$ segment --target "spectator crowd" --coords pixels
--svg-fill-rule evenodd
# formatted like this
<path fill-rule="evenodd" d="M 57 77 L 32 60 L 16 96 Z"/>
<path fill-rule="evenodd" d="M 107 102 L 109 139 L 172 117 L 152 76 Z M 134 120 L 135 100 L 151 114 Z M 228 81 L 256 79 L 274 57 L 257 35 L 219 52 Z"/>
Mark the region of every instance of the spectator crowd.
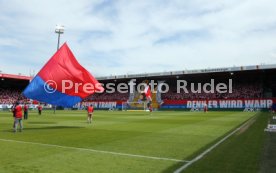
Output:
<path fill-rule="evenodd" d="M 162 99 L 167 100 L 171 100 L 196 99 L 224 99 L 233 98 L 231 99 L 240 98 L 259 98 L 263 97 L 263 90 L 261 85 L 259 84 L 238 84 L 234 86 L 233 85 L 232 92 L 220 93 L 215 90 L 214 91 L 213 93 L 207 93 L 202 90 L 201 93 L 194 93 L 190 90 L 188 90 L 188 93 L 184 92 L 182 89 L 180 93 L 177 93 L 177 88 L 175 87 L 170 88 L 169 92 L 165 93 L 162 94 Z"/>
<path fill-rule="evenodd" d="M 23 92 L 19 90 L 5 89 L 1 89 L 0 87 L 0 104 L 13 104 L 17 101 L 23 102 L 24 100 L 24 96 L 20 93 Z"/>
<path fill-rule="evenodd" d="M 262 98 L 263 96 L 263 87 L 259 84 L 238 84 L 234 86 L 233 85 L 232 93 L 219 93 L 216 91 L 213 93 L 206 93 L 202 91 L 201 93 L 192 93 L 190 89 L 188 93 L 187 93 L 182 90 L 180 93 L 177 93 L 177 89 L 176 86 L 170 86 L 170 90 L 166 93 L 161 94 L 161 98 L 164 100 L 171 100 L 194 99 L 217 99 L 240 98 Z M 129 99 L 129 93 L 121 93 L 117 92 L 111 93 L 107 93 L 103 92 L 105 93 L 96 93 L 84 99 L 86 100 L 83 101 L 115 101 L 120 100 L 125 101 Z M 5 89 L 1 89 L 0 87 L 0 104 L 13 104 L 17 101 L 22 102 L 24 102 L 24 96 L 20 93 L 23 92 L 19 90 Z"/>
<path fill-rule="evenodd" d="M 96 93 L 86 98 L 85 101 L 116 101 L 118 100 L 125 101 L 129 99 L 129 93 L 123 93 L 116 92 L 112 93 Z"/>

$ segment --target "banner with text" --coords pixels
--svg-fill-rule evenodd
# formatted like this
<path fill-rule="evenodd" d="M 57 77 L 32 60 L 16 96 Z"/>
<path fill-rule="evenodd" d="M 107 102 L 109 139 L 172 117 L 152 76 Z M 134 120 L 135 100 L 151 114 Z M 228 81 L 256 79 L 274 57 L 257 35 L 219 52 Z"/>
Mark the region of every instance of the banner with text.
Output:
<path fill-rule="evenodd" d="M 93 105 L 95 109 L 120 109 L 122 106 L 122 102 L 124 101 L 85 101 L 87 102 L 82 102 L 76 105 L 76 107 L 80 108 L 81 109 L 82 109 L 88 106 L 89 105 Z"/>
<path fill-rule="evenodd" d="M 209 109 L 215 108 L 213 109 L 242 109 L 247 108 L 268 109 L 272 107 L 272 108 L 276 109 L 276 98 L 268 98 L 264 99 L 221 99 L 199 100 L 163 100 L 163 104 L 160 105 L 160 108 L 169 109 L 186 109 L 199 108 L 203 108 L 206 104 Z M 81 102 L 75 106 L 81 109 L 82 109 L 92 104 L 96 109 L 121 109 L 122 107 L 122 103 L 125 101 L 87 101 L 85 102 Z"/>
<path fill-rule="evenodd" d="M 267 108 L 271 108 L 271 106 L 275 106 L 276 104 L 276 98 L 269 98 L 265 99 L 221 99 L 201 100 L 164 100 L 163 105 L 162 103 L 161 108 L 175 109 L 184 108 L 182 109 L 202 108 L 206 105 L 210 108 L 225 108 L 229 109 L 248 108 L 256 108 L 260 109 Z"/>

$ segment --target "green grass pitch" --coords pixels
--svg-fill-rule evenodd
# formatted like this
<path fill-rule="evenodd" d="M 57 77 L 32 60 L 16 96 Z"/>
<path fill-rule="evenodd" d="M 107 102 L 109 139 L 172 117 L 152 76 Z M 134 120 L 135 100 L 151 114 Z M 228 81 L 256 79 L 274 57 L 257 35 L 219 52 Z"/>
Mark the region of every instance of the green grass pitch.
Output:
<path fill-rule="evenodd" d="M 16 173 L 25 172 L 45 173 L 50 172 L 56 173 L 91 172 L 138 172 L 136 173 L 147 172 L 151 173 L 158 172 L 172 172 L 199 154 L 227 134 L 255 115 L 257 113 L 233 112 L 210 112 L 206 113 L 200 112 L 155 112 L 151 115 L 145 112 L 119 112 L 95 111 L 92 124 L 86 124 L 86 113 L 83 111 L 57 111 L 55 115 L 50 111 L 44 111 L 40 117 L 36 112 L 30 112 L 28 121 L 24 121 L 24 128 L 23 132 L 12 133 L 13 118 L 10 112 L 0 112 L 0 173 L 7 173 L 12 172 Z"/>

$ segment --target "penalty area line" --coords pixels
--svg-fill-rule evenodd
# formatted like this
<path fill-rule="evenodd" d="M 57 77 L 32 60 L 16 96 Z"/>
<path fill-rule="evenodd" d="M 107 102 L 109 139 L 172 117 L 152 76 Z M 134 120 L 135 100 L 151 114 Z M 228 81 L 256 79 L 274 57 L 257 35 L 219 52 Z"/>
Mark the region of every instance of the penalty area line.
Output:
<path fill-rule="evenodd" d="M 244 123 L 234 130 L 229 134 L 210 147 L 190 161 L 186 163 L 182 166 L 173 172 L 176 173 L 180 173 L 191 165 L 195 162 L 199 160 L 214 149 L 215 148 L 229 138 L 237 132 L 242 128 L 248 124 L 252 119 L 256 117 L 256 113 L 255 115 L 244 122 Z"/>
<path fill-rule="evenodd" d="M 124 153 L 108 151 L 85 148 L 74 147 L 66 146 L 51 144 L 40 143 L 32 142 L 22 141 L 6 139 L 1 139 L 0 137 L 0 141 L 7 142 L 11 142 L 25 144 L 29 144 L 42 146 L 58 148 L 67 149 L 83 151 L 85 151 L 97 153 L 109 154 L 114 155 L 123 156 L 132 157 L 148 159 L 155 160 L 162 160 L 167 161 L 180 162 L 189 163 L 189 161 L 177 159 L 169 158 L 160 157 L 150 156 L 141 155 L 133 154 Z"/>

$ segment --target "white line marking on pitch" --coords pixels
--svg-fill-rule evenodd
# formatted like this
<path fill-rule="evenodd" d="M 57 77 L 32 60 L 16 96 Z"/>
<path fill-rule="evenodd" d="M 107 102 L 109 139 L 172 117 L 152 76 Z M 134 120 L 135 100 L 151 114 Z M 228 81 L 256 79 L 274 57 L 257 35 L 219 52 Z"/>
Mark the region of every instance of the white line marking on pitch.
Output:
<path fill-rule="evenodd" d="M 254 116 L 249 119 L 244 123 L 236 129 L 222 139 L 206 150 L 199 155 L 197 156 L 193 159 L 182 166 L 173 172 L 175 173 L 179 173 L 181 172 L 191 165 L 195 162 L 199 160 L 203 157 L 208 153 L 211 151 L 226 140 L 234 134 L 239 130 L 250 122 L 250 120 L 254 118 L 256 114 Z"/>
<path fill-rule="evenodd" d="M 190 161 L 176 159 L 168 158 L 158 157 L 150 156 L 140 155 L 124 153 L 108 151 L 100 150 L 91 149 L 87 148 L 82 148 L 76 147 L 64 146 L 52 144 L 48 144 L 32 142 L 21 141 L 6 139 L 0 139 L 0 141 L 9 142 L 13 142 L 27 144 L 39 145 L 42 146 L 53 147 L 66 149 L 70 149 L 83 151 L 87 151 L 91 152 L 100 153 L 116 155 L 132 157 L 143 158 L 147 159 L 160 160 L 170 161 L 179 162 L 184 162 L 188 163 Z"/>

